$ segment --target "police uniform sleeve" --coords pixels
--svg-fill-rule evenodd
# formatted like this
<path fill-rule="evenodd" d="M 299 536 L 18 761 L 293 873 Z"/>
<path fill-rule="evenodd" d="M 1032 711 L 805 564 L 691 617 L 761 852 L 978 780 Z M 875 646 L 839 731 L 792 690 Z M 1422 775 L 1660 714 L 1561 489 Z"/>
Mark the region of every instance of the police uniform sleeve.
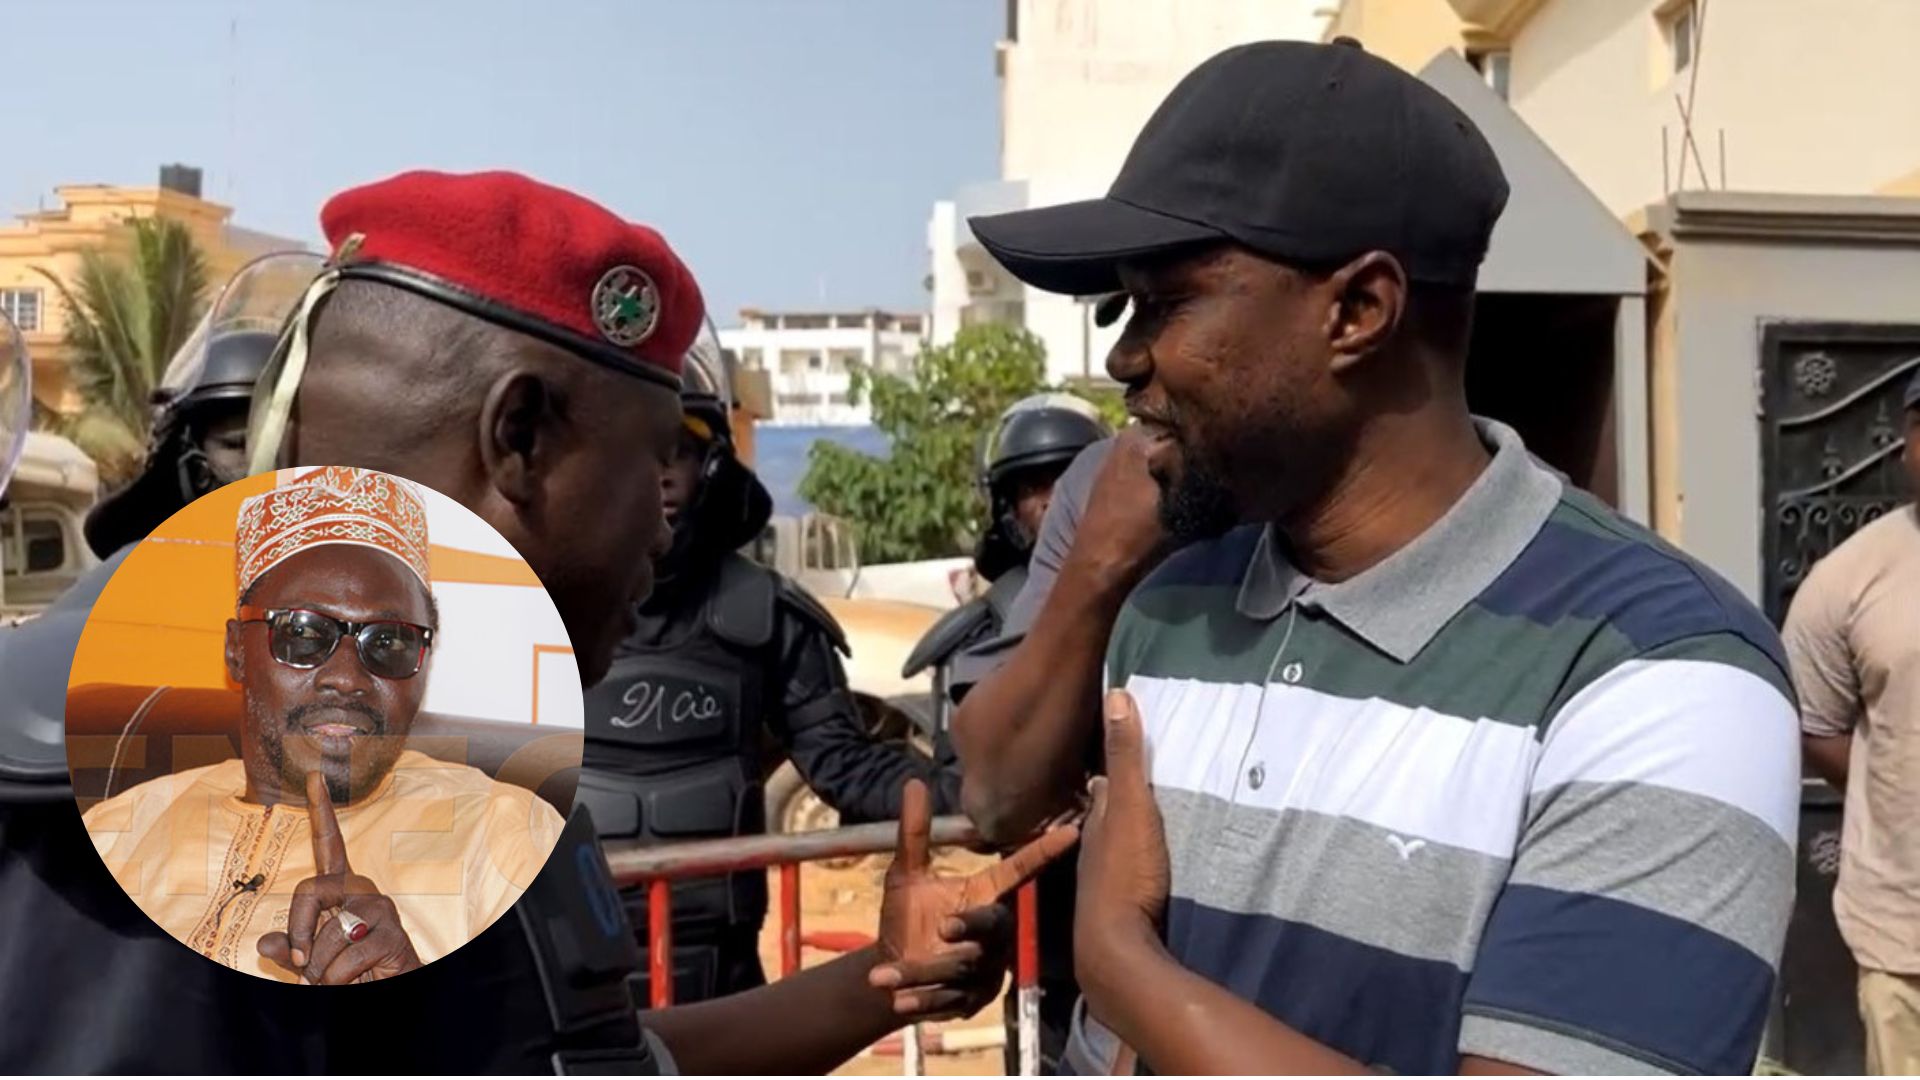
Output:
<path fill-rule="evenodd" d="M 1071 548 L 1097 476 L 1113 444 L 1112 437 L 1091 444 L 1078 455 L 1058 479 L 1029 562 L 1027 581 L 1012 603 L 1000 633 L 956 655 L 951 664 L 948 687 L 956 702 L 970 687 L 998 669 L 1024 637 L 1037 614 L 1046 601 Z"/>
<path fill-rule="evenodd" d="M 951 813 L 958 805 L 958 776 L 943 773 L 904 746 L 876 741 L 864 728 L 837 651 L 847 651 L 844 636 L 829 614 L 798 588 L 783 582 L 778 617 L 780 671 L 775 673 L 775 684 L 784 688 L 780 710 L 772 727 L 785 745 L 799 773 L 816 795 L 836 809 L 847 824 L 897 818 L 902 785 L 915 776 L 930 784 L 934 813 Z"/>

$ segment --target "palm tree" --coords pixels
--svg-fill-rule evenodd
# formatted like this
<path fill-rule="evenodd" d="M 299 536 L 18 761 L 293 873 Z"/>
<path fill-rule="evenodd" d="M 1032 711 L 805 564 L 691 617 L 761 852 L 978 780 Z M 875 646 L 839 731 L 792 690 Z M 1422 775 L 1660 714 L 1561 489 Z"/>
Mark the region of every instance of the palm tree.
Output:
<path fill-rule="evenodd" d="M 80 413 L 62 419 L 57 427 L 99 463 L 103 480 L 111 484 L 128 479 L 137 470 L 149 436 L 151 396 L 171 358 L 192 332 L 207 304 L 208 270 L 206 259 L 183 224 L 166 219 L 146 218 L 130 221 L 131 247 L 123 252 L 83 251 L 79 270 L 72 281 L 63 281 L 44 269 L 38 270 L 57 290 L 67 313 L 66 341 L 73 353 L 71 370 L 84 403 Z"/>

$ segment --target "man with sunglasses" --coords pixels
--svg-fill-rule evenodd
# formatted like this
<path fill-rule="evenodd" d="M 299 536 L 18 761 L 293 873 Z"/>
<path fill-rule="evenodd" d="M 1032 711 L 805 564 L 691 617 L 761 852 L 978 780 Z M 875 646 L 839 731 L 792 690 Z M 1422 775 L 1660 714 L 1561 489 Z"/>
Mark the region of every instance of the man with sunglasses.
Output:
<path fill-rule="evenodd" d="M 245 701 L 240 758 L 148 781 L 91 808 L 85 823 L 104 861 L 142 910 L 189 947 L 228 967 L 279 981 L 337 985 L 392 977 L 451 953 L 507 911 L 531 883 L 564 826 L 557 811 L 526 789 L 494 780 L 476 768 L 439 762 L 405 745 L 421 704 L 438 616 L 429 584 L 425 504 L 407 482 L 366 470 L 331 466 L 241 504 L 236 540 L 239 598 L 225 641 L 226 664 Z M 431 861 L 397 837 L 432 835 Z"/>

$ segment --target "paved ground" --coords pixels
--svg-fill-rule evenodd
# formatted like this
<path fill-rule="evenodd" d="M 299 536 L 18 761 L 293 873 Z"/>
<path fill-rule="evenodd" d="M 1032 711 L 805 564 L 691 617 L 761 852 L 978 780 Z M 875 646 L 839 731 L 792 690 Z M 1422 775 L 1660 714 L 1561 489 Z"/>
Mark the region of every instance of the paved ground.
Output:
<path fill-rule="evenodd" d="M 830 929 L 872 934 L 877 924 L 882 877 L 888 864 L 888 856 L 875 856 L 843 868 L 811 863 L 802 869 L 802 931 Z M 1003 1073 L 1001 1048 L 997 1047 L 954 1055 L 928 1055 L 926 1071 L 930 1075 L 999 1075 Z M 834 1075 L 859 1076 L 895 1076 L 903 1074 L 901 1058 L 868 1053 L 852 1061 Z M 770 894 L 775 915 L 770 917 L 762 940 L 762 958 L 770 977 L 779 971 L 778 924 L 779 883 L 777 873 L 770 873 Z M 967 1028 L 991 1031 L 1001 1026 L 1001 1005 L 997 1002 L 969 1020 L 933 1026 L 928 1030 Z M 936 859 L 936 867 L 951 872 L 964 872 L 982 864 L 982 858 L 962 852 L 949 852 Z M 809 949 L 803 952 L 803 964 L 810 966 L 833 958 L 831 954 Z"/>

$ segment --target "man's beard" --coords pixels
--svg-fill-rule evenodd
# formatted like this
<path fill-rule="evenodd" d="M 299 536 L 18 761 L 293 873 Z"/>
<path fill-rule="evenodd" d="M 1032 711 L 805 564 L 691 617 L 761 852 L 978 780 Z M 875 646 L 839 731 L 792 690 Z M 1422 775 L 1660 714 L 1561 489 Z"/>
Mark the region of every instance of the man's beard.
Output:
<path fill-rule="evenodd" d="M 1190 451 L 1178 476 L 1170 483 L 1162 480 L 1158 510 L 1160 523 L 1172 539 L 1182 545 L 1223 535 L 1240 523 L 1239 509 L 1231 490 L 1216 473 L 1195 461 Z"/>
<path fill-rule="evenodd" d="M 354 790 L 352 780 L 353 759 L 356 755 L 372 765 L 365 785 L 370 791 L 388 773 L 400 747 L 389 744 L 387 720 L 371 707 L 359 703 L 325 704 L 310 701 L 290 708 L 283 718 L 264 714 L 265 710 L 249 701 L 248 710 L 267 766 L 280 777 L 283 792 L 302 795 L 306 789 L 306 770 L 290 760 L 286 752 L 287 738 L 308 740 L 321 754 L 320 770 L 331 800 L 337 805 L 348 805 L 368 792 Z M 354 749 L 347 755 L 325 752 L 322 739 L 301 729 L 300 720 L 320 710 L 354 712 L 369 719 L 371 733 L 353 736 Z"/>

